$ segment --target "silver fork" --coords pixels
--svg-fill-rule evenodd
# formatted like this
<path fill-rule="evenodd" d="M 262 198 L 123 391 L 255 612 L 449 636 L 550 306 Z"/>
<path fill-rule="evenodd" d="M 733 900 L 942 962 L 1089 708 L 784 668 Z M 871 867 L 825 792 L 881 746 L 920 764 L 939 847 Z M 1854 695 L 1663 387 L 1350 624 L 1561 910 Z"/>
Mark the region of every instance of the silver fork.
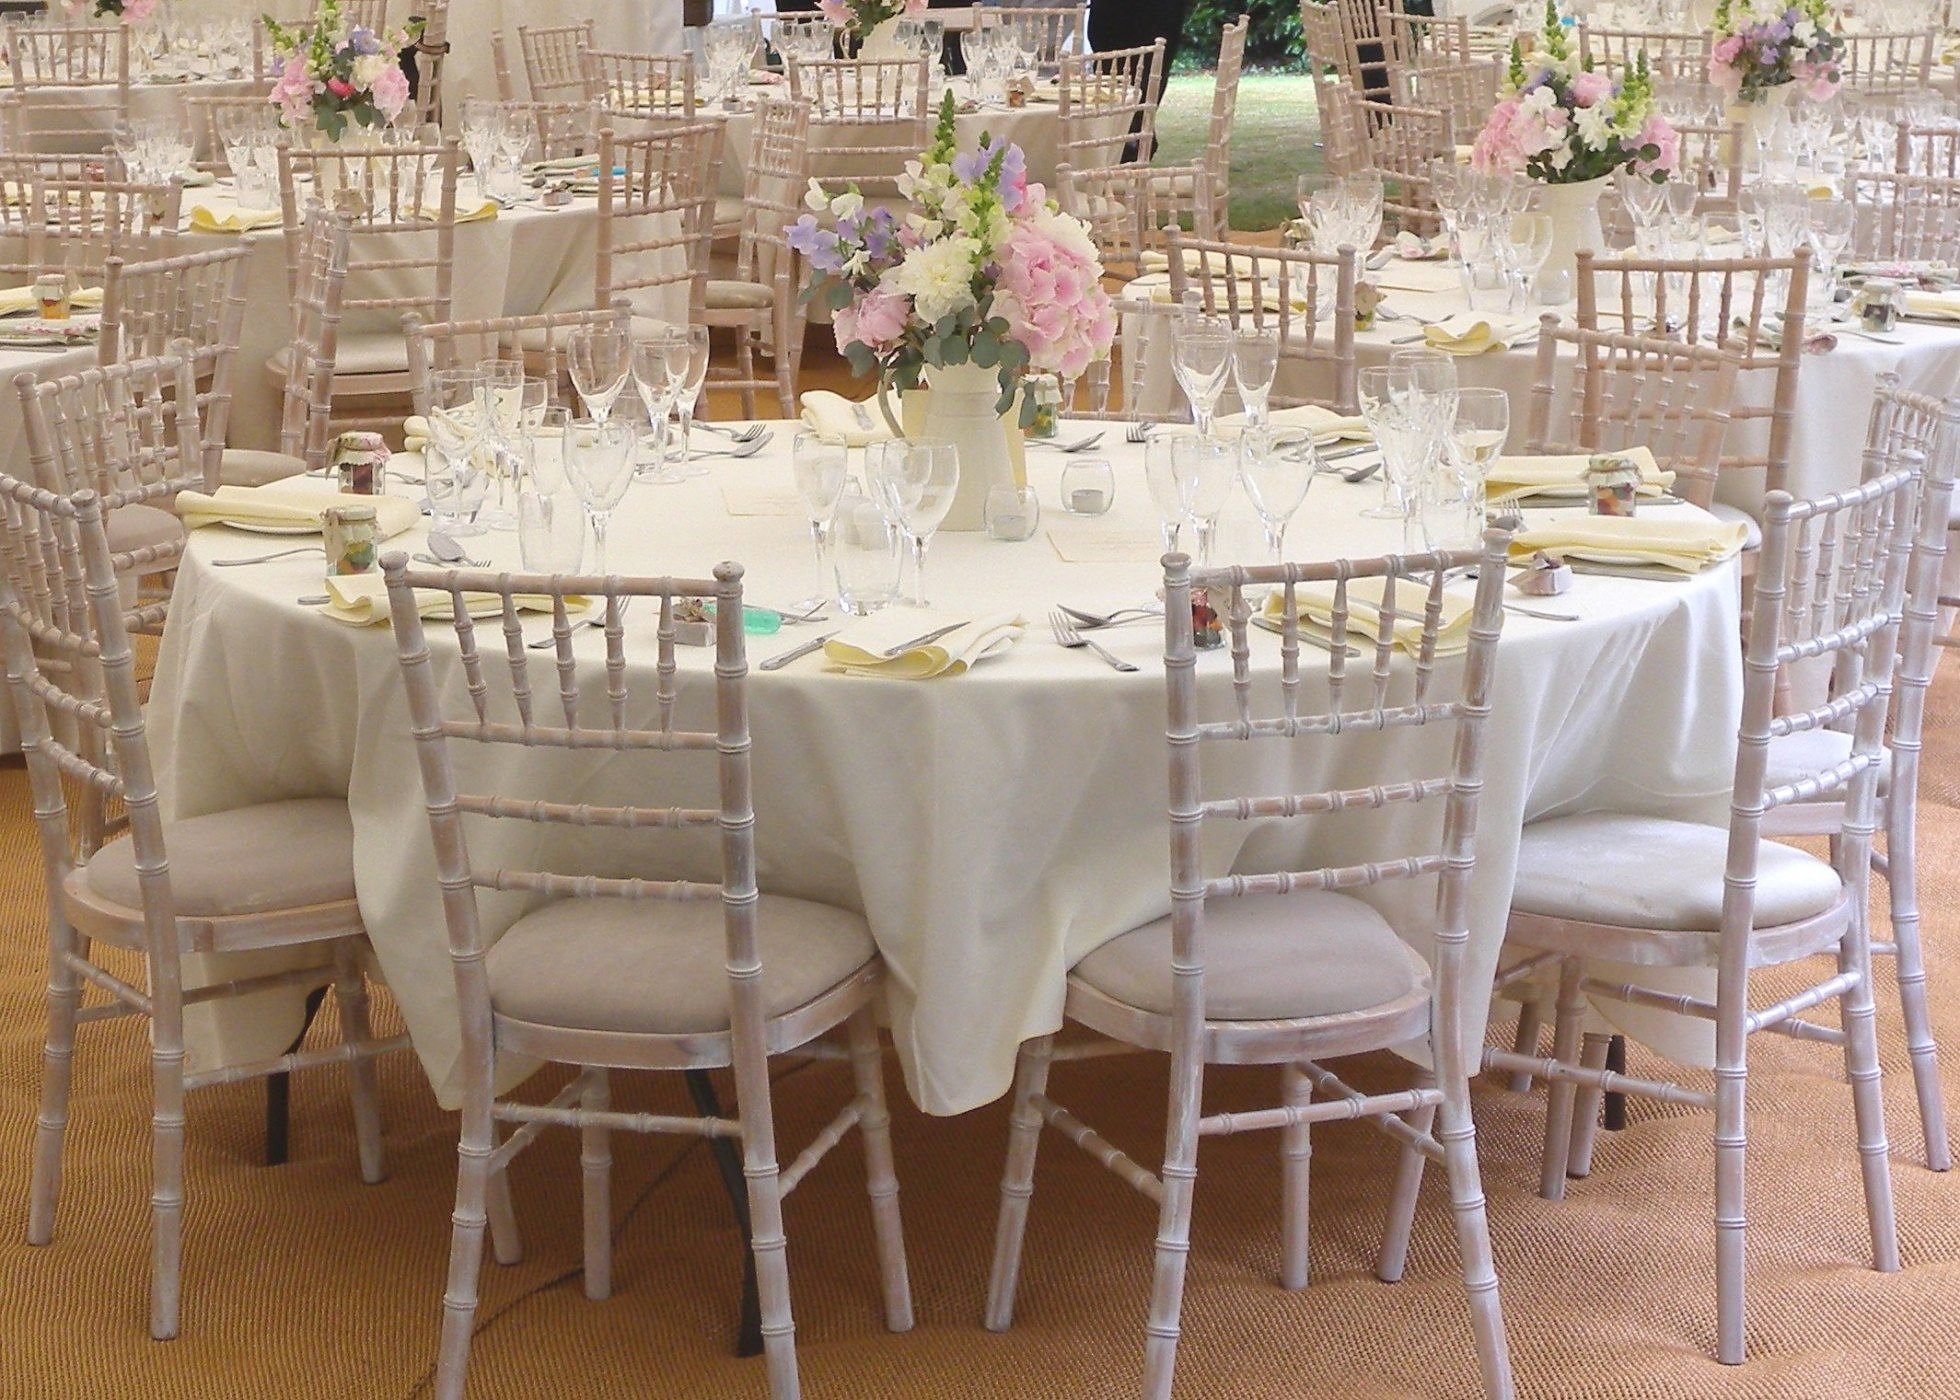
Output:
<path fill-rule="evenodd" d="M 1136 672 L 1139 668 L 1133 664 L 1115 656 L 1095 642 L 1081 635 L 1067 615 L 1058 608 L 1051 608 L 1049 616 L 1050 624 L 1058 645 L 1068 649 L 1087 648 L 1112 668 L 1120 672 Z"/>
<path fill-rule="evenodd" d="M 235 567 L 253 565 L 289 557 L 295 555 L 320 551 L 321 545 L 307 545 L 249 557 L 212 561 L 213 567 Z"/>
<path fill-rule="evenodd" d="M 1065 454 L 1072 454 L 1089 450 L 1099 445 L 1104 435 L 1100 430 L 1086 435 L 1072 442 L 1064 443 L 1047 440 L 1043 445 Z"/>
<path fill-rule="evenodd" d="M 1131 423 L 1126 432 L 1126 441 L 1132 445 L 1140 445 L 1148 441 L 1151 429 L 1154 425 L 1141 422 Z"/>
<path fill-rule="evenodd" d="M 738 444 L 754 441 L 762 437 L 768 430 L 760 423 L 753 423 L 745 429 L 738 430 L 717 424 L 696 419 L 693 424 L 695 428 L 726 436 Z"/>

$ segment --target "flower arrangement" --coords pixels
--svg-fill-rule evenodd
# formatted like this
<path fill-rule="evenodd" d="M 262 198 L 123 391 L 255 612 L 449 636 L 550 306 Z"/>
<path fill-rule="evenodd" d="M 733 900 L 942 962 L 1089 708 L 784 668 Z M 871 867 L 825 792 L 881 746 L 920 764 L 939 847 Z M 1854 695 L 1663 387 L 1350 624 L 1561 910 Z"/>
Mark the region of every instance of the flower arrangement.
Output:
<path fill-rule="evenodd" d="M 1675 168 L 1679 154 L 1679 136 L 1658 112 L 1645 52 L 1631 70 L 1616 79 L 1575 58 L 1553 1 L 1547 0 L 1547 19 L 1541 44 L 1529 68 L 1517 43 L 1512 44 L 1509 71 L 1497 103 L 1475 141 L 1471 164 L 1482 173 L 1515 172 L 1552 185 L 1581 183 L 1609 175 L 1625 165 L 1659 183 Z"/>
<path fill-rule="evenodd" d="M 860 377 L 874 374 L 901 389 L 917 388 L 926 368 L 973 365 L 996 370 L 1005 411 L 1023 371 L 1044 371 L 1072 380 L 1109 351 L 1117 325 L 1095 246 L 1084 223 L 1060 211 L 1039 184 L 1028 182 L 1024 153 L 1017 146 L 984 136 L 979 150 L 960 152 L 956 144 L 954 100 L 950 92 L 942 104 L 932 145 L 900 176 L 899 191 L 910 204 L 902 213 L 868 205 L 855 187 L 834 196 L 812 180 L 805 214 L 787 230 L 789 245 L 809 260 L 813 274 L 803 300 L 820 301 L 832 313 L 837 345 Z"/>
<path fill-rule="evenodd" d="M 866 36 L 880 24 L 890 19 L 923 13 L 927 8 L 927 0 L 819 0 L 819 11 L 834 27 Z"/>
<path fill-rule="evenodd" d="M 1833 97 L 1842 81 L 1841 63 L 1845 52 L 1845 42 L 1832 26 L 1832 15 L 1827 0 L 1719 0 L 1712 25 L 1715 37 L 1708 63 L 1708 79 L 1733 102 L 1756 103 L 1766 101 L 1772 89 L 1791 84 L 1812 100 L 1823 101 Z"/>
<path fill-rule="evenodd" d="M 366 27 L 344 27 L 337 0 L 321 0 L 310 32 L 298 33 L 266 17 L 265 24 L 276 54 L 285 60 L 270 97 L 282 109 L 285 126 L 297 127 L 310 119 L 329 140 L 339 140 L 350 121 L 373 129 L 394 121 L 411 97 L 408 81 L 399 66 L 397 55 L 416 36 L 406 28 L 385 39 Z"/>
<path fill-rule="evenodd" d="M 91 19 L 99 20 L 114 18 L 129 24 L 142 24 L 154 15 L 162 0 L 67 0 L 66 8 L 71 17 L 86 8 Z"/>

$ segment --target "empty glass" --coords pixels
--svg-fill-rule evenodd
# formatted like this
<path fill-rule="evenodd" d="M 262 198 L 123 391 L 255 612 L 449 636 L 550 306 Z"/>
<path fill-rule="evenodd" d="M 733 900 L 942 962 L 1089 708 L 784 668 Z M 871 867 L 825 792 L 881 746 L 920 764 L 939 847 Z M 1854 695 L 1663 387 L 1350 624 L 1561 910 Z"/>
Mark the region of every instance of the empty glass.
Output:
<path fill-rule="evenodd" d="M 1200 566 L 1210 566 L 1216 523 L 1228 501 L 1236 475 L 1237 455 L 1235 447 L 1209 438 L 1180 436 L 1172 439 L 1172 471 L 1184 517 L 1191 523 L 1198 537 Z"/>
<path fill-rule="evenodd" d="M 924 571 L 927 546 L 951 507 L 959 479 L 957 449 L 950 443 L 896 439 L 882 444 L 882 452 L 867 454 L 873 490 L 878 493 L 894 523 L 903 531 L 914 563 L 912 593 L 904 600 L 915 606 L 929 606 L 925 591 Z"/>
<path fill-rule="evenodd" d="M 1235 332 L 1232 361 L 1232 375 L 1248 426 L 1263 424 L 1267 419 L 1269 398 L 1276 374 L 1280 340 L 1276 328 L 1269 326 L 1262 327 L 1242 326 Z"/>
<path fill-rule="evenodd" d="M 691 456 L 691 427 L 694 408 L 704 383 L 709 357 L 709 334 L 706 326 L 675 325 L 655 336 L 667 381 L 668 399 L 677 414 L 680 427 L 678 452 L 670 451 L 669 457 L 678 456 L 683 475 L 706 475 L 708 467 L 694 462 Z"/>
<path fill-rule="evenodd" d="M 818 585 L 813 594 L 792 604 L 791 611 L 808 613 L 829 600 L 824 586 L 825 546 L 827 533 L 846 483 L 848 449 L 843 443 L 827 440 L 812 433 L 798 433 L 793 442 L 792 465 L 795 484 L 806 510 L 816 562 Z"/>
<path fill-rule="evenodd" d="M 625 331 L 611 327 L 597 326 L 578 329 L 570 338 L 567 356 L 571 379 L 589 417 L 597 422 L 607 419 L 626 382 L 631 364 L 632 348 Z"/>
<path fill-rule="evenodd" d="M 1262 524 L 1266 545 L 1273 562 L 1282 562 L 1286 527 L 1303 502 L 1320 463 L 1310 432 L 1294 428 L 1250 427 L 1239 438 L 1239 471 L 1248 496 Z"/>
<path fill-rule="evenodd" d="M 1176 438 L 1155 435 L 1145 440 L 1144 467 L 1147 487 L 1152 503 L 1158 513 L 1165 554 L 1178 552 L 1181 527 L 1187 516 L 1174 467 L 1173 451 Z"/>
<path fill-rule="evenodd" d="M 848 489 L 838 502 L 831 529 L 830 551 L 839 607 L 853 616 L 867 616 L 890 604 L 897 594 L 899 565 L 899 530 L 876 501 Z"/>
<path fill-rule="evenodd" d="M 1414 371 L 1406 365 L 1363 366 L 1356 378 L 1361 413 L 1383 457 L 1383 502 L 1362 512 L 1365 517 L 1379 519 L 1400 519 L 1407 515 L 1406 485 L 1412 474 L 1411 452 L 1420 452 L 1420 437 L 1414 409 L 1415 383 Z"/>
<path fill-rule="evenodd" d="M 516 445 L 523 430 L 524 369 L 521 360 L 487 360 L 476 366 L 481 378 L 479 386 L 479 411 L 484 427 L 485 462 L 497 479 L 496 504 L 478 517 L 493 531 L 515 530 L 518 521 L 508 510 L 507 495 L 509 479 L 517 473 Z"/>
<path fill-rule="evenodd" d="M 1229 372 L 1234 334 L 1229 323 L 1222 319 L 1188 311 L 1172 321 L 1173 359 L 1174 374 L 1190 405 L 1194 422 L 1201 437 L 1211 437 L 1216 406 Z"/>
<path fill-rule="evenodd" d="M 547 407 L 540 412 L 520 441 L 522 488 L 550 495 L 558 493 L 565 485 L 565 443 L 570 414 L 564 407 Z"/>
<path fill-rule="evenodd" d="M 555 574 L 575 574 L 582 563 L 586 517 L 580 502 L 569 492 L 554 495 L 526 488 L 518 493 L 517 527 L 522 565 L 528 571 Z"/>
<path fill-rule="evenodd" d="M 596 570 L 602 576 L 608 573 L 607 533 L 612 513 L 622 499 L 632 479 L 636 434 L 631 424 L 622 421 L 582 419 L 568 423 L 564 458 L 567 477 L 592 522 Z"/>
<path fill-rule="evenodd" d="M 1554 233 L 1552 216 L 1538 211 L 1524 211 L 1511 215 L 1505 226 L 1504 247 L 1514 279 L 1513 309 L 1528 309 L 1536 299 L 1538 275 L 1550 254 Z M 1562 292 L 1571 290 L 1566 287 L 1557 289 Z"/>
<path fill-rule="evenodd" d="M 436 461 L 425 460 L 425 482 L 436 527 L 455 537 L 483 533 L 484 527 L 475 520 L 487 495 L 488 484 L 477 459 L 486 434 L 480 399 L 482 376 L 475 368 L 440 371 L 431 377 L 428 420 Z"/>

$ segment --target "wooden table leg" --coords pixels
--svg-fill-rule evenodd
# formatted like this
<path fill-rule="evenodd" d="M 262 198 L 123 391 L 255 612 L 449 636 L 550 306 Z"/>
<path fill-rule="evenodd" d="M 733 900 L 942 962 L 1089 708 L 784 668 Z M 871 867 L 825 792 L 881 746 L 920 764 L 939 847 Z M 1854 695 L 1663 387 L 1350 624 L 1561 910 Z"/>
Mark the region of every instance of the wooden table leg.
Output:
<path fill-rule="evenodd" d="M 270 1166 L 285 1165 L 289 1157 L 290 1075 L 282 1072 L 267 1076 L 265 1084 L 265 1165 Z M 305 1004 L 303 1024 L 298 1034 L 284 1053 L 297 1053 L 324 1000 L 327 990 L 324 986 L 309 992 Z"/>
<path fill-rule="evenodd" d="M 720 1174 L 742 1237 L 743 1289 L 736 1350 L 739 1357 L 752 1357 L 762 1354 L 760 1315 L 746 1186 L 741 1159 L 734 1139 L 717 1136 L 709 1138 L 709 1146 Z M 724 1115 L 708 1071 L 690 1070 L 684 1073 L 690 1095 L 698 1112 L 705 1117 L 719 1117 Z"/>

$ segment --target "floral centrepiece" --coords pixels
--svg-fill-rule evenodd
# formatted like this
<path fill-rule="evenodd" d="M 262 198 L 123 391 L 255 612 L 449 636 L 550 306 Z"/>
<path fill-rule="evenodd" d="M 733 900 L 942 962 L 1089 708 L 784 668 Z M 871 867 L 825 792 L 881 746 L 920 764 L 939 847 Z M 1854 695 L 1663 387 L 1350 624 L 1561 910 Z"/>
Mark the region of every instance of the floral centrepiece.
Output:
<path fill-rule="evenodd" d="M 932 145 L 900 177 L 899 190 L 910 205 L 901 212 L 868 205 L 855 187 L 834 195 L 812 180 L 805 214 L 787 230 L 790 245 L 809 260 L 813 275 L 803 299 L 820 302 L 831 312 L 838 346 L 859 376 L 875 375 L 901 389 L 917 388 L 927 369 L 972 365 L 995 370 L 1005 409 L 1024 370 L 1044 371 L 1072 380 L 1109 353 L 1117 325 L 1112 303 L 1102 287 L 1102 266 L 1087 226 L 1051 202 L 1041 184 L 1028 182 L 1024 153 L 1015 145 L 984 137 L 978 151 L 958 151 L 953 97 L 946 95 Z"/>
<path fill-rule="evenodd" d="M 69 0 L 65 7 L 70 15 L 75 15 L 86 9 L 91 18 L 99 20 L 114 18 L 129 24 L 142 24 L 154 15 L 162 0 Z"/>
<path fill-rule="evenodd" d="M 1515 41 L 1500 98 L 1475 141 L 1471 164 L 1482 173 L 1519 173 L 1549 184 L 1576 184 L 1602 178 L 1625 166 L 1657 182 L 1664 181 L 1679 161 L 1679 136 L 1659 113 L 1644 51 L 1632 69 L 1616 78 L 1576 58 L 1551 0 L 1541 43 L 1529 65 Z"/>
<path fill-rule="evenodd" d="M 409 82 L 399 66 L 398 53 L 416 37 L 407 28 L 385 38 L 367 27 L 344 25 L 337 0 L 322 0 L 309 33 L 296 32 L 266 17 L 264 21 L 275 53 L 285 61 L 270 97 L 282 109 L 285 125 L 296 128 L 311 121 L 329 140 L 339 140 L 351 122 L 367 128 L 379 128 L 394 120 L 410 101 Z"/>
<path fill-rule="evenodd" d="M 819 0 L 819 11 L 834 27 L 866 36 L 879 25 L 890 19 L 920 14 L 927 10 L 927 0 Z"/>
<path fill-rule="evenodd" d="M 1792 84 L 1812 101 L 1828 101 L 1841 85 L 1845 43 L 1834 27 L 1828 0 L 1719 0 L 1712 29 L 1715 36 L 1708 63 L 1708 79 L 1733 102 L 1758 103 L 1766 101 L 1772 90 Z"/>

